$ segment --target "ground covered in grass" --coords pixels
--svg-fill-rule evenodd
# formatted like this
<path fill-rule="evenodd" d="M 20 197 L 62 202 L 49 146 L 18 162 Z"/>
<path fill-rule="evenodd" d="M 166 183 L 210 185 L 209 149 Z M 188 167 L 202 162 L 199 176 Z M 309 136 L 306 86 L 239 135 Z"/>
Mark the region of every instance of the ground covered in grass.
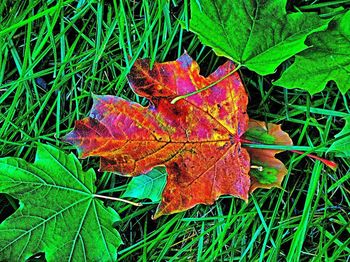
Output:
<path fill-rule="evenodd" d="M 246 70 L 239 71 L 249 94 L 248 114 L 253 118 L 283 125 L 283 129 L 290 134 L 296 146 L 302 146 L 310 153 L 314 153 L 337 162 L 339 167 L 336 172 L 309 158 L 285 152 L 279 156 L 285 163 L 289 171 L 283 182 L 283 189 L 257 190 L 252 194 L 248 203 L 233 197 L 222 197 L 212 206 L 197 206 L 189 211 L 152 220 L 156 205 L 152 204 L 136 207 L 120 202 L 106 201 L 106 204 L 116 209 L 123 220 L 115 226 L 122 235 L 124 244 L 118 250 L 119 261 L 171 261 L 175 260 L 224 261 L 295 261 L 299 259 L 303 261 L 346 261 L 350 253 L 349 223 L 350 203 L 349 185 L 350 171 L 350 158 L 333 158 L 333 154 L 324 154 L 344 125 L 343 118 L 349 115 L 350 93 L 342 95 L 332 82 L 323 92 L 311 96 L 305 91 L 284 89 L 270 84 L 290 65 L 291 61 L 280 66 L 276 74 L 263 77 Z M 135 95 L 127 83 L 126 76 L 136 58 L 149 58 L 153 61 L 173 61 L 186 50 L 200 64 L 202 75 L 208 75 L 224 62 L 225 58 L 218 58 L 210 48 L 203 46 L 195 35 L 187 31 L 189 20 L 189 1 L 148 0 L 138 1 L 100 1 L 74 0 L 45 1 L 41 0 L 17 1 L 4 0 L 0 5 L 0 157 L 14 156 L 33 161 L 37 142 L 51 144 L 69 153 L 74 148 L 59 140 L 73 128 L 74 121 L 86 117 L 92 105 L 92 94 L 119 96 L 146 105 L 148 101 Z M 124 192 L 128 179 L 108 172 L 99 172 L 98 177 L 98 193 L 118 197 Z M 302 10 L 319 12 L 321 8 L 341 7 L 350 8 L 350 1 L 301 1 L 289 1 L 288 7 L 290 11 Z M 0 222 L 18 209 L 18 202 L 9 196 L 0 194 Z M 83 166 L 98 169 L 98 158 L 82 159 Z M 341 8 L 332 12 L 343 12 Z"/>

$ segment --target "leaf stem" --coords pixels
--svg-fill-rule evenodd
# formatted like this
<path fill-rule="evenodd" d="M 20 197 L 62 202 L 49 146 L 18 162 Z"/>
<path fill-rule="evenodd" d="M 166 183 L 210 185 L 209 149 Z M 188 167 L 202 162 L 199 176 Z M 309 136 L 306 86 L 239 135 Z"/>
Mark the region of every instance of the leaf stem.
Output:
<path fill-rule="evenodd" d="M 247 143 L 247 141 L 239 141 L 242 142 L 244 147 L 246 147 L 258 149 L 262 149 L 279 150 L 284 150 L 289 151 L 293 150 L 304 151 L 312 151 L 318 153 L 323 153 L 327 152 L 328 148 L 323 147 L 321 148 L 311 148 L 308 146 L 304 146 L 286 145 L 266 144 L 259 144 Z"/>
<path fill-rule="evenodd" d="M 224 80 L 228 77 L 230 76 L 239 70 L 242 66 L 241 64 L 238 64 L 236 68 L 225 75 L 221 78 L 217 80 L 205 87 L 192 92 L 188 93 L 187 94 L 175 97 L 171 102 L 171 104 L 175 104 L 178 101 L 199 93 L 208 89 L 214 86 L 220 82 Z"/>
<path fill-rule="evenodd" d="M 307 152 L 302 152 L 305 151 L 309 151 L 310 149 L 309 147 L 301 146 L 296 146 L 276 145 L 271 145 L 267 144 L 259 143 L 242 138 L 239 138 L 239 141 L 243 143 L 243 145 L 252 148 L 262 149 L 279 150 L 284 150 L 288 151 L 302 155 L 305 155 L 309 157 L 320 161 L 326 165 L 327 166 L 334 170 L 337 168 L 337 164 L 334 162 L 317 156 L 312 154 L 308 154 Z M 323 152 L 324 152 L 328 150 L 324 150 Z M 294 149 L 299 149 L 297 150 Z"/>
<path fill-rule="evenodd" d="M 334 170 L 336 170 L 337 166 L 338 165 L 334 162 L 317 156 L 312 154 L 308 154 L 304 152 L 296 150 L 290 150 L 291 152 L 296 153 L 301 155 L 305 155 L 309 157 L 310 158 L 312 158 L 320 161 L 329 167 Z"/>
<path fill-rule="evenodd" d="M 264 168 L 261 166 L 251 165 L 250 168 L 252 169 L 256 169 L 261 172 L 262 172 Z"/>
<path fill-rule="evenodd" d="M 127 203 L 135 206 L 142 206 L 142 203 L 138 203 L 123 199 L 114 197 L 107 196 L 95 194 L 92 196 L 103 199 L 107 199 L 111 200 L 116 201 Z"/>

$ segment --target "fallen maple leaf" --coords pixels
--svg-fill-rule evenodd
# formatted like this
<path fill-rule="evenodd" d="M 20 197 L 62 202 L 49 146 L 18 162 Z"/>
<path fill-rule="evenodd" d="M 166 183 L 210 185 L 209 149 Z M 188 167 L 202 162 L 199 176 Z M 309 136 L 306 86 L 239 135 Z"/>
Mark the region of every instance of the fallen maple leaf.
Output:
<path fill-rule="evenodd" d="M 318 32 L 309 36 L 308 41 L 310 47 L 297 55 L 294 62 L 282 75 L 274 84 L 280 86 L 287 88 L 300 88 L 306 90 L 312 95 L 323 90 L 329 81 L 334 81 L 343 95 L 350 89 L 350 9 L 345 14 L 338 15 L 334 18 L 326 31 Z"/>
<path fill-rule="evenodd" d="M 258 188 L 264 188 L 268 189 L 272 187 L 280 187 L 283 179 L 287 172 L 287 170 L 282 162 L 275 157 L 276 154 L 281 152 L 284 150 L 260 149 L 246 147 L 251 159 L 251 164 L 256 165 L 261 168 L 251 169 L 250 173 L 251 177 L 251 183 L 250 192 L 252 192 Z M 250 143 L 282 145 L 292 145 L 293 143 L 288 134 L 281 129 L 281 125 L 278 125 L 270 123 L 267 124 L 264 122 L 251 119 L 249 121 L 248 129 L 244 136 L 247 138 Z"/>
<path fill-rule="evenodd" d="M 77 145 L 80 157 L 101 156 L 101 170 L 118 172 L 124 175 L 134 176 L 150 171 L 152 167 L 165 164 L 168 174 L 167 183 L 163 193 L 161 202 L 154 217 L 186 210 L 198 204 L 211 204 L 221 195 L 228 194 L 247 200 L 250 186 L 250 161 L 248 151 L 241 146 L 240 138 L 248 128 L 248 117 L 246 113 L 247 95 L 238 73 L 232 74 L 207 90 L 179 101 L 175 104 L 170 104 L 173 98 L 198 90 L 222 78 L 235 69 L 234 63 L 228 61 L 207 78 L 199 75 L 199 65 L 186 54 L 175 61 L 163 63 L 155 63 L 152 70 L 148 60 L 137 60 L 132 68 L 128 79 L 131 86 L 137 94 L 151 100 L 151 105 L 147 107 L 112 96 L 95 96 L 90 117 L 77 121 L 74 130 L 65 137 L 66 141 Z"/>
<path fill-rule="evenodd" d="M 29 163 L 21 159 L 12 157 L 0 158 L 0 193 L 6 193 L 20 201 L 20 206 L 15 212 L 0 224 L 0 261 L 25 261 L 34 255 L 44 251 L 46 261 L 115 261 L 117 257 L 117 248 L 122 242 L 119 232 L 113 228 L 113 224 L 121 219 L 114 209 L 104 206 L 103 202 L 97 198 L 101 196 L 95 194 L 96 190 L 95 182 L 96 176 L 94 170 L 83 171 L 78 159 L 72 154 L 68 155 L 51 146 L 39 144 L 34 163 Z"/>
<path fill-rule="evenodd" d="M 299 52 L 308 48 L 304 43 L 307 36 L 326 28 L 330 20 L 323 20 L 315 13 L 303 13 L 299 11 L 294 13 L 287 13 L 286 6 L 288 0 L 266 0 L 262 1 L 252 0 L 248 1 L 236 0 L 190 0 L 191 10 L 190 30 L 198 35 L 201 42 L 207 46 L 211 47 L 217 55 L 226 57 L 259 74 L 263 75 L 272 74 L 281 63 Z"/>

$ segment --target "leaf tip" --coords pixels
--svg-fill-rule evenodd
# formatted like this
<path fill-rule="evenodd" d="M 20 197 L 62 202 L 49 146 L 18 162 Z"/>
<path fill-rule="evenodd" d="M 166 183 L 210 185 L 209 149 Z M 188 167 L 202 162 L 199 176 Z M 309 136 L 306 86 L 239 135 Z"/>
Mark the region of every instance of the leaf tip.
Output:
<path fill-rule="evenodd" d="M 327 161 L 326 159 L 322 161 L 323 163 L 334 171 L 336 171 L 338 167 L 338 164 L 332 161 L 328 160 Z"/>

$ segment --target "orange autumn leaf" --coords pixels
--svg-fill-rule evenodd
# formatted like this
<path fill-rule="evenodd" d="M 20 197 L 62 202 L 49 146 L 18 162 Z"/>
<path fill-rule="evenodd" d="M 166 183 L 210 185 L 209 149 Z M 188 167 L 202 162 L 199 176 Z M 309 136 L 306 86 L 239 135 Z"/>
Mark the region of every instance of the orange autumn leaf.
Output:
<path fill-rule="evenodd" d="M 237 72 L 228 76 L 209 89 L 171 104 L 173 98 L 198 90 L 224 77 L 236 67 L 231 61 L 227 62 L 206 78 L 199 74 L 199 65 L 185 53 L 174 62 L 155 63 L 151 70 L 149 60 L 137 60 L 131 70 L 128 80 L 135 93 L 151 100 L 148 108 L 115 96 L 95 96 L 90 116 L 82 120 L 76 121 L 75 129 L 65 137 L 65 140 L 77 146 L 81 157 L 97 156 L 101 158 L 100 170 L 117 172 L 123 175 L 134 176 L 150 171 L 154 166 L 165 165 L 168 174 L 167 183 L 162 195 L 162 199 L 154 217 L 184 211 L 198 204 L 211 204 L 222 195 L 231 195 L 247 200 L 250 186 L 250 159 L 247 150 L 242 147 L 240 139 L 248 127 L 248 117 L 246 113 L 247 95 Z"/>
<path fill-rule="evenodd" d="M 258 188 L 263 188 L 268 189 L 272 187 L 280 187 L 283 179 L 288 171 L 282 162 L 275 157 L 275 155 L 285 150 L 259 149 L 246 147 L 247 150 L 250 156 L 252 165 L 256 165 L 262 168 L 260 169 L 251 169 L 250 176 L 251 174 L 251 183 L 250 192 L 252 192 Z M 288 134 L 281 129 L 281 125 L 278 125 L 270 123 L 266 124 L 265 122 L 250 119 L 247 132 L 245 136 L 252 143 L 256 143 L 280 145 L 294 145 Z"/>

